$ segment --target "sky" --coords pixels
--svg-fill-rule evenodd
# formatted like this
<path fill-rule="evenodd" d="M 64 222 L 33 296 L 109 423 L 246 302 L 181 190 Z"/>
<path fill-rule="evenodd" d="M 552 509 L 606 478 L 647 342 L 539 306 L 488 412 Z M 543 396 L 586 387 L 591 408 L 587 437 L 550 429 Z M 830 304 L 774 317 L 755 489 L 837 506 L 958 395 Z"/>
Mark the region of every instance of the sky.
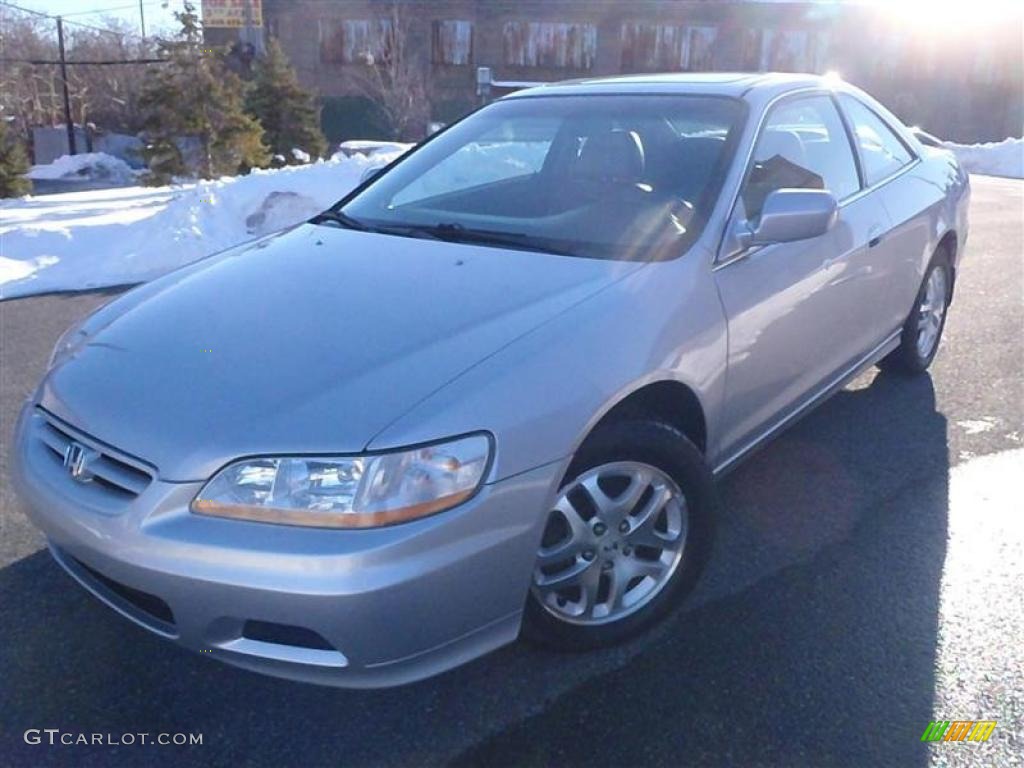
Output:
<path fill-rule="evenodd" d="M 139 0 L 9 0 L 16 6 L 48 14 L 65 16 L 67 20 L 102 26 L 105 17 L 118 19 L 133 27 L 137 31 L 141 31 L 140 20 Z M 182 10 L 183 0 L 142 0 L 147 35 L 176 27 L 173 12 Z"/>

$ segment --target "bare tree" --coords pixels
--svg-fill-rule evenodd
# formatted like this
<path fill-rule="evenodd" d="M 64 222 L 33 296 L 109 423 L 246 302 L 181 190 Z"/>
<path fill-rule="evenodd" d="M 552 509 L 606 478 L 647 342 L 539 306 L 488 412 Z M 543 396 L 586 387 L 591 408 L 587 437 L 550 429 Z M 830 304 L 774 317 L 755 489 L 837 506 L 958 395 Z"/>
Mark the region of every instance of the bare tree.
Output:
<path fill-rule="evenodd" d="M 0 55 L 6 60 L 0 68 L 0 105 L 5 116 L 16 120 L 18 129 L 22 131 L 29 125 L 54 123 L 60 118 L 60 104 L 53 67 L 30 65 L 29 60 L 56 59 L 57 47 L 45 20 L 22 15 L 5 7 L 0 7 Z"/>
<path fill-rule="evenodd" d="M 5 117 L 14 119 L 16 130 L 25 135 L 31 126 L 60 124 L 64 121 L 59 71 L 57 65 L 37 62 L 54 62 L 58 56 L 54 20 L 20 13 L 5 6 L 0 6 L 0 55 L 5 60 L 0 67 L 0 103 Z M 135 133 L 141 124 L 138 101 L 146 68 L 162 65 L 125 64 L 110 66 L 70 66 L 68 70 L 73 120 L 81 125 L 90 120 L 108 129 Z M 123 22 L 106 20 L 107 30 L 89 29 L 69 25 L 67 32 L 67 57 L 69 61 L 133 60 L 153 55 L 152 45 L 133 36 Z"/>
<path fill-rule="evenodd" d="M 155 64 L 145 65 L 126 64 L 114 66 L 72 66 L 69 79 L 76 122 L 84 123 L 88 120 L 106 128 L 134 134 L 141 126 L 142 118 L 138 104 L 147 69 L 163 65 Z M 126 34 L 117 35 L 88 29 L 73 29 L 70 39 L 71 49 L 69 56 L 77 60 L 130 60 L 151 57 L 156 53 L 151 43 Z M 110 20 L 107 25 L 112 30 L 127 32 L 124 22 Z"/>
<path fill-rule="evenodd" d="M 380 109 L 390 126 L 394 139 L 421 139 L 430 116 L 430 103 L 427 80 L 423 65 L 416 57 L 413 48 L 415 40 L 412 28 L 412 19 L 400 4 L 391 2 L 387 16 L 378 20 L 377 34 L 368 36 L 367 48 L 354 53 L 366 67 L 352 77 L 356 87 Z"/>

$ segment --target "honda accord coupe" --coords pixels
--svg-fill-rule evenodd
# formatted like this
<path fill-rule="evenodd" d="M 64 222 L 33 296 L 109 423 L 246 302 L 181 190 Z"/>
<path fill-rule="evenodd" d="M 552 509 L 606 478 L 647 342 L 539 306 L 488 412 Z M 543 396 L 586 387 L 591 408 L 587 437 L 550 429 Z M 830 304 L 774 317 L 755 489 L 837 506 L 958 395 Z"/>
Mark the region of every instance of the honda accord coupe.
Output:
<path fill-rule="evenodd" d="M 13 472 L 28 514 L 45 534 L 54 557 L 84 588 L 132 621 L 193 650 L 270 675 L 350 687 L 388 686 L 433 675 L 524 636 L 559 649 L 588 649 L 616 642 L 663 618 L 693 587 L 709 555 L 716 511 L 714 480 L 869 366 L 921 374 L 936 355 L 967 234 L 968 178 L 949 152 L 923 144 L 880 103 L 840 80 L 799 75 L 676 75 L 574 81 L 524 90 L 482 108 L 409 152 L 307 223 L 227 250 L 122 295 L 64 334 L 18 422 Z"/>

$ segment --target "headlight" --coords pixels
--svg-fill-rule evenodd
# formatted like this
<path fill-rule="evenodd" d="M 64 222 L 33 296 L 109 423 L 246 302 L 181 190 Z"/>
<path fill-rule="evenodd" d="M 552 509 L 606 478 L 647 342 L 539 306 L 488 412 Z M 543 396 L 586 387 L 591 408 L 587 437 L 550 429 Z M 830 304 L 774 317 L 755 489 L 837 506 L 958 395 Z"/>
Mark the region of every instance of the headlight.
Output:
<path fill-rule="evenodd" d="M 60 362 L 70 355 L 87 337 L 83 329 L 85 320 L 77 323 L 66 330 L 58 340 L 51 353 L 47 368 L 48 369 Z"/>
<path fill-rule="evenodd" d="M 190 509 L 197 514 L 300 526 L 343 528 L 370 528 L 408 521 L 446 510 L 472 497 L 482 482 L 490 459 L 490 439 L 483 435 L 474 435 L 447 442 L 386 454 L 355 457 L 314 457 L 300 456 L 245 459 L 228 465 L 212 478 L 193 501 Z"/>

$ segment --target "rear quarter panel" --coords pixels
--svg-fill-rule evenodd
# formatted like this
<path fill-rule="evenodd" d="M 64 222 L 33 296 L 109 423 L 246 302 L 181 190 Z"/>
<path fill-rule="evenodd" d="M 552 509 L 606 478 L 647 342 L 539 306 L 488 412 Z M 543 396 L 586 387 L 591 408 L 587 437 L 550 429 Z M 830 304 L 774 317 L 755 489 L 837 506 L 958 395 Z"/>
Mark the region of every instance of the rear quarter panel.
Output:
<path fill-rule="evenodd" d="M 966 213 L 969 188 L 966 174 L 961 171 L 952 154 L 946 151 L 920 147 L 921 160 L 908 171 L 877 190 L 891 218 L 892 228 L 888 234 L 894 255 L 900 262 L 892 271 L 891 300 L 888 304 L 897 313 L 893 325 L 900 323 L 913 304 L 928 265 L 942 238 L 951 230 L 957 237 L 957 258 L 962 250 L 967 224 Z"/>

